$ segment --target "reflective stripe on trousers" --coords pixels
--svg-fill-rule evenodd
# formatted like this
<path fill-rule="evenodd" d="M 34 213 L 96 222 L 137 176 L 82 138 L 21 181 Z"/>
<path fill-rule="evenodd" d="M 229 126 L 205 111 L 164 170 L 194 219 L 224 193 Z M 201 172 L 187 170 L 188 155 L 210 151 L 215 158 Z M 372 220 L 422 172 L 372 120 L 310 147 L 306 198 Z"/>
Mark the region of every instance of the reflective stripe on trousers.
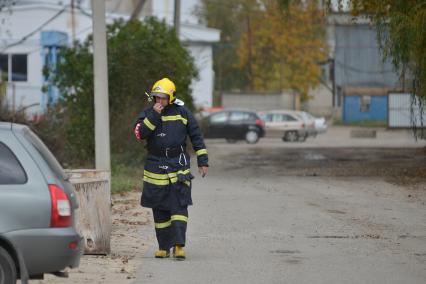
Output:
<path fill-rule="evenodd" d="M 160 250 L 161 249 L 167 250 L 176 245 L 180 245 L 184 246 L 186 239 L 186 230 L 187 226 L 188 214 L 187 208 L 186 206 L 175 212 L 167 211 L 153 208 L 153 214 L 154 218 L 156 235 Z"/>

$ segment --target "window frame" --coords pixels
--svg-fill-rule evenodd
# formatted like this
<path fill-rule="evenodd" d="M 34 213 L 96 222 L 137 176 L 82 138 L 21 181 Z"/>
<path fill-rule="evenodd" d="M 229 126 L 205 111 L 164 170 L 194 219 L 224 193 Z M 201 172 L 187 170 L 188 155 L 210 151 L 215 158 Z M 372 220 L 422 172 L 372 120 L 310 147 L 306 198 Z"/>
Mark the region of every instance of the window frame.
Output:
<path fill-rule="evenodd" d="M 20 168 L 24 176 L 24 182 L 14 183 L 3 183 L 0 178 L 0 185 L 23 185 L 28 183 L 28 175 L 26 171 L 21 162 L 11 148 L 5 143 L 1 141 L 0 142 L 0 149 L 2 147 L 8 151 L 15 160 Z"/>
<path fill-rule="evenodd" d="M 4 77 L 5 80 L 3 81 L 7 82 L 9 82 L 9 73 L 10 65 L 9 54 L 4 53 L 0 53 L 1 58 L 2 57 L 5 57 L 6 61 L 5 59 L 6 66 L 5 64 L 6 69 L 5 72 L 3 71 L 5 70 L 1 70 L 1 74 L 2 78 L 0 78 L 0 79 L 2 82 Z M 2 73 L 6 73 L 4 74 Z"/>
<path fill-rule="evenodd" d="M 7 67 L 6 82 L 11 83 L 11 82 L 24 83 L 29 82 L 29 66 L 28 53 L 0 53 L 0 55 L 3 55 L 7 56 Z M 19 55 L 25 56 L 26 70 L 25 76 L 25 80 L 14 80 L 13 75 L 13 56 L 21 56 Z"/>

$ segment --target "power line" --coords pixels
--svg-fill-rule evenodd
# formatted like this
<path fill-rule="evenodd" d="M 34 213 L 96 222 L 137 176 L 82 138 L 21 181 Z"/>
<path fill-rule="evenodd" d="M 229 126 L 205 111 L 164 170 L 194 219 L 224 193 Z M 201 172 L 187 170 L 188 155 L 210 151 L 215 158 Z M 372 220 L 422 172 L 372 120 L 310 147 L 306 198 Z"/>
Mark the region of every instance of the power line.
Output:
<path fill-rule="evenodd" d="M 16 46 L 24 42 L 29 38 L 41 30 L 50 23 L 61 15 L 66 10 L 68 6 L 65 6 L 64 8 L 57 13 L 52 17 L 45 22 L 33 31 L 23 37 L 19 40 L 11 44 L 7 45 L 0 50 L 0 54 L 11 47 Z"/>
<path fill-rule="evenodd" d="M 346 70 L 346 69 L 350 71 L 358 73 L 371 74 L 378 74 L 393 73 L 397 73 L 393 70 L 365 70 L 359 69 L 355 67 L 349 65 L 338 60 L 335 60 L 335 63 L 341 67 Z"/>

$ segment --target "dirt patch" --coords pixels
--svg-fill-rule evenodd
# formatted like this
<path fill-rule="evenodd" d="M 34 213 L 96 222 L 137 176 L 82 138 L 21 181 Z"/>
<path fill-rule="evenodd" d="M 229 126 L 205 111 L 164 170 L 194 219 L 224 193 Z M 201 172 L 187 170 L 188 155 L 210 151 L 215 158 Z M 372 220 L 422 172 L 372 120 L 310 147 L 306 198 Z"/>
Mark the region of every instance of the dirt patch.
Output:
<path fill-rule="evenodd" d="M 244 154 L 237 152 L 226 158 L 228 163 L 225 166 L 227 171 L 233 171 L 243 169 L 250 165 L 250 168 L 256 169 L 256 175 L 306 176 L 349 177 L 355 176 L 360 177 L 384 177 L 387 182 L 419 189 L 426 189 L 426 153 L 423 148 L 268 148 L 254 148 L 250 149 L 245 149 L 246 153 Z"/>
<path fill-rule="evenodd" d="M 151 215 L 150 211 L 139 205 L 140 192 L 131 192 L 113 196 L 112 219 L 111 254 L 107 256 L 84 255 L 81 260 L 80 267 L 76 269 L 68 270 L 69 274 L 69 278 L 60 278 L 50 275 L 45 275 L 45 280 L 31 281 L 31 283 L 47 284 L 56 283 L 100 283 L 104 284 L 109 283 L 129 283 L 133 282 L 136 276 L 136 269 L 140 264 L 142 260 L 142 256 L 145 252 L 147 248 L 147 237 L 140 234 L 141 226 L 150 225 Z"/>

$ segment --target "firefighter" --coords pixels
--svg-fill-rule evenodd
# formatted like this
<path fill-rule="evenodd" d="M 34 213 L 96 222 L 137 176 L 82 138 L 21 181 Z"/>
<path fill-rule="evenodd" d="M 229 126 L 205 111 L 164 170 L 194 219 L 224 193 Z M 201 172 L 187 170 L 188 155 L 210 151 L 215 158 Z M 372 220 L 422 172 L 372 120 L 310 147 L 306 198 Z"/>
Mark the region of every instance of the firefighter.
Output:
<path fill-rule="evenodd" d="M 173 256 L 178 259 L 186 259 L 184 248 L 186 239 L 186 231 L 188 219 L 188 206 L 192 205 L 191 190 L 191 181 L 194 177 L 190 171 L 190 159 L 186 149 L 187 136 L 189 136 L 196 154 L 199 172 L 203 178 L 208 173 L 208 155 L 199 126 L 192 114 L 187 108 L 183 106 L 183 102 L 175 97 L 175 84 L 167 78 L 158 81 L 153 85 L 151 95 L 155 100 L 155 105 L 147 108 L 140 113 L 134 127 L 134 132 L 137 139 L 147 141 L 147 148 L 148 154 L 145 161 L 143 193 L 141 199 L 141 206 L 152 208 L 155 225 L 155 230 L 159 248 L 155 253 L 155 258 L 166 258 L 170 256 L 170 249 L 173 248 Z"/>

